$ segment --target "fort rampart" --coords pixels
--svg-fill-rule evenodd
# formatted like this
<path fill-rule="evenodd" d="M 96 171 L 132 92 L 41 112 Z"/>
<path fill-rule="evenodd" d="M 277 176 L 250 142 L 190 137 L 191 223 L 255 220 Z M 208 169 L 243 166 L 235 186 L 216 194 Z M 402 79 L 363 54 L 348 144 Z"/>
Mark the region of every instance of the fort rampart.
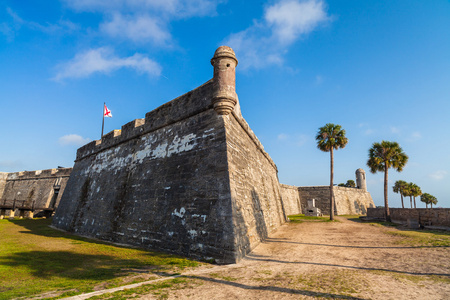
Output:
<path fill-rule="evenodd" d="M 78 149 L 74 168 L 52 223 L 55 227 L 78 234 L 120 243 L 136 245 L 205 260 L 213 260 L 219 263 L 233 263 L 238 261 L 287 220 L 288 214 L 301 212 L 300 194 L 293 188 L 279 184 L 276 166 L 242 116 L 235 88 L 235 68 L 238 62 L 231 47 L 222 46 L 217 49 L 211 62 L 214 68 L 214 77 L 203 85 L 173 100 L 146 114 L 144 119 L 137 119 L 103 136 L 101 140 L 94 141 Z"/>
<path fill-rule="evenodd" d="M 104 136 L 101 140 L 90 143 L 79 149 L 73 172 L 53 222 L 54 226 L 75 233 L 121 243 L 133 244 L 202 259 L 225 263 L 236 262 L 250 251 L 271 232 L 286 221 L 277 178 L 277 168 L 241 115 L 237 96 L 234 90 L 234 68 L 237 62 L 231 49 L 227 47 L 220 47 L 212 60 L 215 75 L 214 79 L 146 114 L 145 118 L 132 121 Z"/>
<path fill-rule="evenodd" d="M 0 173 L 0 210 L 1 208 L 0 218 L 6 216 L 10 217 L 17 216 L 23 216 L 32 217 L 36 214 L 43 213 L 45 210 L 46 215 L 51 215 L 58 205 L 70 175 L 72 168 L 60 168 L 56 169 L 52 169 L 33 171 L 29 171 L 10 173 Z"/>
<path fill-rule="evenodd" d="M 320 209 L 323 214 L 330 214 L 330 186 L 316 186 L 298 187 L 285 185 L 281 185 L 281 189 L 286 209 L 288 215 L 304 213 L 307 206 L 307 201 L 315 198 L 315 206 Z M 363 189 L 347 187 L 335 186 L 334 188 L 335 204 L 335 214 L 340 215 L 365 215 L 367 212 L 367 208 L 375 206 L 371 197 L 370 193 Z"/>
<path fill-rule="evenodd" d="M 411 209 L 407 208 L 389 208 L 390 211 L 391 221 L 405 223 L 409 220 L 413 220 L 417 221 L 420 225 L 427 226 L 450 227 L 450 208 L 415 208 Z M 379 208 L 369 208 L 367 212 L 367 218 L 374 218 L 385 219 L 385 210 L 384 206 Z"/>

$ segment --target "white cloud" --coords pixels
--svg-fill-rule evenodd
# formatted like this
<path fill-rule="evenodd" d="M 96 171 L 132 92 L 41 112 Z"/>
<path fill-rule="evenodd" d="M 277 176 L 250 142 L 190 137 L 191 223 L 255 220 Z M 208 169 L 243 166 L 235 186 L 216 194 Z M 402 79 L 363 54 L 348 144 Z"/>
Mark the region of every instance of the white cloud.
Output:
<path fill-rule="evenodd" d="M 203 16 L 212 15 L 216 13 L 216 8 L 220 0 L 63 0 L 68 6 L 78 11 L 109 13 L 114 13 L 121 12 L 128 13 L 132 12 L 134 13 L 151 12 L 174 17 L 180 17 Z"/>
<path fill-rule="evenodd" d="M 443 170 L 439 170 L 433 173 L 429 174 L 429 177 L 435 180 L 440 180 L 444 178 L 447 174 L 448 172 Z"/>
<path fill-rule="evenodd" d="M 100 25 L 100 30 L 110 36 L 114 37 L 127 38 L 132 40 L 135 42 L 144 42 L 151 41 L 157 44 L 164 44 L 170 40 L 171 36 L 163 23 L 157 19 L 148 15 L 144 15 L 136 17 L 132 16 L 124 16 L 117 13 L 113 15 L 111 20 Z"/>
<path fill-rule="evenodd" d="M 326 13 L 323 1 L 313 0 L 306 1 L 290 0 L 282 1 L 272 6 L 267 9 L 264 17 L 268 25 L 272 27 L 273 33 L 279 41 L 284 44 L 289 44 L 296 40 L 300 35 L 309 33 L 321 23 L 329 19 Z"/>
<path fill-rule="evenodd" d="M 10 41 L 14 36 L 15 32 L 19 30 L 23 27 L 29 28 L 29 29 L 43 32 L 48 34 L 57 33 L 67 33 L 78 29 L 78 25 L 75 24 L 67 20 L 60 20 L 57 24 L 47 23 L 44 25 L 39 24 L 39 23 L 22 19 L 20 16 L 9 7 L 7 7 L 6 11 L 11 18 L 12 24 L 5 23 L 0 24 L 0 31 L 7 35 Z"/>
<path fill-rule="evenodd" d="M 223 43 L 232 47 L 241 61 L 240 69 L 255 68 L 262 68 L 271 65 L 281 65 L 283 62 L 283 57 L 287 52 L 289 46 L 303 36 L 309 33 L 320 25 L 330 19 L 325 10 L 325 5 L 323 1 L 319 0 L 309 0 L 305 1 L 295 0 L 290 0 L 286 1 L 279 1 L 273 5 L 266 8 L 264 16 L 261 20 L 254 21 L 253 25 L 246 29 L 237 33 L 231 34 Z"/>
<path fill-rule="evenodd" d="M 132 56 L 121 58 L 114 55 L 113 51 L 109 48 L 104 47 L 102 48 L 92 49 L 78 54 L 71 60 L 58 66 L 57 67 L 58 71 L 56 75 L 53 79 L 57 81 L 68 78 L 82 78 L 87 77 L 95 73 L 101 73 L 108 74 L 122 68 L 129 68 L 134 69 L 139 73 L 145 73 L 154 76 L 159 76 L 161 73 L 161 68 L 159 64 L 152 60 L 142 55 L 137 53 Z"/>
<path fill-rule="evenodd" d="M 100 31 L 112 37 L 119 37 L 129 39 L 132 41 L 141 43 L 151 41 L 156 44 L 164 45 L 171 41 L 171 35 L 167 28 L 169 23 L 173 20 L 194 17 L 216 15 L 216 7 L 221 0 L 107 0 L 64 0 L 68 7 L 80 12 L 85 12 L 98 13 L 103 15 L 103 21 L 99 24 Z"/>
<path fill-rule="evenodd" d="M 75 134 L 68 134 L 70 135 L 65 135 L 59 138 L 59 140 L 58 140 L 61 145 L 70 145 L 81 146 L 86 144 L 92 140 L 88 138 L 84 138 L 79 135 Z"/>
<path fill-rule="evenodd" d="M 5 22 L 1 23 L 0 24 L 0 33 L 1 33 L 6 36 L 7 41 L 11 42 L 14 38 L 14 32 L 10 26 Z"/>

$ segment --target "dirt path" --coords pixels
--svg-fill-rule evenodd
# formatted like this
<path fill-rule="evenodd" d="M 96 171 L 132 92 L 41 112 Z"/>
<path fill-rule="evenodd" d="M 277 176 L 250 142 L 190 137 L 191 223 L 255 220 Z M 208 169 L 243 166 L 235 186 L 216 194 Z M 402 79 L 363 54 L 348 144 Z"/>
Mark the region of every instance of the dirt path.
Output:
<path fill-rule="evenodd" d="M 385 234 L 385 230 L 393 230 L 384 227 L 350 221 L 340 217 L 338 222 L 307 222 L 299 224 L 290 224 L 283 226 L 264 243 L 260 245 L 246 258 L 238 264 L 225 266 L 207 267 L 186 273 L 184 277 L 189 279 L 182 289 L 168 291 L 168 299 L 313 299 L 319 297 L 346 299 L 450 299 L 450 249 L 446 247 L 426 247 L 402 246 L 395 242 L 402 238 Z M 152 299 L 154 295 L 146 295 L 141 299 Z"/>

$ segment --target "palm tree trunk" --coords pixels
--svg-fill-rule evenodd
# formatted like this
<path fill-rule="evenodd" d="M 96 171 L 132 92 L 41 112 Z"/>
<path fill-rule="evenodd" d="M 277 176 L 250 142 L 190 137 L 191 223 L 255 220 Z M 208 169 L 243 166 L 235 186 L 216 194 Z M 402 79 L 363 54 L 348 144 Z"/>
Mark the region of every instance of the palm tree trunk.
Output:
<path fill-rule="evenodd" d="M 391 221 L 389 208 L 388 201 L 388 167 L 386 161 L 385 163 L 385 167 L 384 186 L 384 193 L 385 209 L 386 221 L 390 222 Z"/>
<path fill-rule="evenodd" d="M 426 207 L 428 210 L 428 203 L 426 203 Z"/>
<path fill-rule="evenodd" d="M 334 196 L 333 185 L 334 169 L 334 165 L 333 148 L 331 148 L 330 153 L 330 220 L 334 220 Z"/>
<path fill-rule="evenodd" d="M 414 195 L 414 208 L 416 208 L 416 200 Z"/>
<path fill-rule="evenodd" d="M 431 208 L 432 210 L 432 205 L 433 203 L 431 201 L 430 206 L 431 204 Z"/>
<path fill-rule="evenodd" d="M 412 200 L 412 196 L 410 196 L 410 200 L 411 210 L 413 207 Z"/>
<path fill-rule="evenodd" d="M 404 208 L 404 205 L 403 196 L 400 191 L 401 196 L 402 208 Z"/>

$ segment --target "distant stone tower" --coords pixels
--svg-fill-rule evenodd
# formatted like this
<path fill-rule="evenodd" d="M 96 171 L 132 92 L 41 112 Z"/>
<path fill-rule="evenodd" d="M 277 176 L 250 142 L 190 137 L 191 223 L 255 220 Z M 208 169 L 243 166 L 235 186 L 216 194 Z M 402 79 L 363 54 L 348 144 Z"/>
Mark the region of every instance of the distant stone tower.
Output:
<path fill-rule="evenodd" d="M 357 188 L 362 189 L 365 191 L 367 191 L 366 180 L 365 172 L 362 168 L 360 168 L 355 171 L 356 176 L 356 182 Z"/>
<path fill-rule="evenodd" d="M 238 61 L 233 50 L 227 46 L 220 46 L 215 52 L 211 62 L 214 68 L 214 93 L 212 101 L 216 112 L 221 115 L 227 115 L 233 110 L 237 102 L 237 96 L 235 90 L 235 69 L 238 63 Z"/>

